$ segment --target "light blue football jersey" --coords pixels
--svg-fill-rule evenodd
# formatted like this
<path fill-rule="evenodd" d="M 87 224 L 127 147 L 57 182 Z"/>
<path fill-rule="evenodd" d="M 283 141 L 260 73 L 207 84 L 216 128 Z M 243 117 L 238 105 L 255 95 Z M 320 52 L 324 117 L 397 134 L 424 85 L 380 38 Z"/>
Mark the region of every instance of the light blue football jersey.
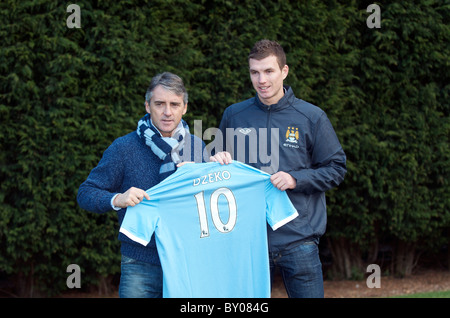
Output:
<path fill-rule="evenodd" d="M 200 297 L 204 298 L 249 297 L 255 298 L 270 297 L 270 280 L 267 235 L 267 223 L 275 230 L 295 218 L 298 214 L 285 192 L 279 190 L 271 184 L 269 174 L 234 160 L 229 166 L 213 162 L 187 164 L 177 169 L 175 173 L 147 191 L 150 197 L 134 207 L 128 207 L 120 231 L 131 239 L 147 246 L 154 232 L 163 271 L 163 297 L 176 297 L 183 298 Z"/>

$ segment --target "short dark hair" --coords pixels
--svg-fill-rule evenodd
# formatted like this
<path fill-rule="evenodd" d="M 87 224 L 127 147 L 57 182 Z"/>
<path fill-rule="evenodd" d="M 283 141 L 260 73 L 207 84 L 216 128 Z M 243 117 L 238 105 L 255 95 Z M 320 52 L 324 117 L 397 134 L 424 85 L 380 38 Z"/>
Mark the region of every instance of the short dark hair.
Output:
<path fill-rule="evenodd" d="M 272 55 L 276 56 L 280 69 L 282 69 L 286 64 L 286 56 L 284 51 L 282 47 L 278 42 L 264 39 L 255 43 L 249 54 L 248 59 L 253 59 L 260 60 Z"/>
<path fill-rule="evenodd" d="M 149 103 L 152 97 L 154 88 L 159 85 L 168 90 L 174 93 L 178 96 L 183 95 L 183 101 L 186 105 L 188 101 L 188 94 L 185 87 L 182 79 L 178 75 L 168 72 L 163 72 L 153 77 L 147 90 L 145 96 L 145 101 Z"/>

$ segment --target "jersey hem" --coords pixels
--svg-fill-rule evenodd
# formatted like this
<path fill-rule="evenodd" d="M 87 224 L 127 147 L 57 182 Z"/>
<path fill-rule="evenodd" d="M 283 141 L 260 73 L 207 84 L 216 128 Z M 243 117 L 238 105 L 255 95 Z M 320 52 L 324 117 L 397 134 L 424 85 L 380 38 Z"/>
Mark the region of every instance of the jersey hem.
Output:
<path fill-rule="evenodd" d="M 145 246 L 149 243 L 149 242 L 142 239 L 133 234 L 124 228 L 121 227 L 119 231 L 128 237 L 132 240 Z"/>
<path fill-rule="evenodd" d="M 296 218 L 299 215 L 298 212 L 295 212 L 295 213 L 288 217 L 278 222 L 272 226 L 272 228 L 274 231 Z"/>

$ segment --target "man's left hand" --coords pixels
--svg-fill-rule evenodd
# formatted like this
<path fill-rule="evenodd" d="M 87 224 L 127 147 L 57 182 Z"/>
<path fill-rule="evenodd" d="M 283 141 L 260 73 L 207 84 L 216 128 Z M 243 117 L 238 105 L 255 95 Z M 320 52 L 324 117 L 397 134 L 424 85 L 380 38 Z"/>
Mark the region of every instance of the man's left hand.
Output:
<path fill-rule="evenodd" d="M 284 191 L 288 189 L 294 189 L 296 186 L 296 179 L 294 178 L 289 174 L 285 172 L 281 171 L 278 172 L 272 175 L 270 179 L 273 185 L 279 189 L 279 190 Z"/>

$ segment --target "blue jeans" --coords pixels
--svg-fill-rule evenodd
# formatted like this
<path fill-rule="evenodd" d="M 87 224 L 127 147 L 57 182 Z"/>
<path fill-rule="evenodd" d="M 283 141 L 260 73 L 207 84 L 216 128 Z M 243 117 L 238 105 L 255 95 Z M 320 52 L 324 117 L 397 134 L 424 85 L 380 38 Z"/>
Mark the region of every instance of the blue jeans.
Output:
<path fill-rule="evenodd" d="M 270 270 L 272 281 L 275 267 L 279 267 L 282 275 L 283 280 L 287 293 L 290 298 L 323 298 L 324 296 L 322 265 L 320 261 L 318 245 L 314 242 L 305 242 L 291 249 L 275 253 L 269 253 Z"/>
<path fill-rule="evenodd" d="M 135 260 L 126 256 L 122 255 L 121 268 L 121 274 L 119 288 L 119 298 L 162 298 L 163 275 L 161 266 Z"/>

